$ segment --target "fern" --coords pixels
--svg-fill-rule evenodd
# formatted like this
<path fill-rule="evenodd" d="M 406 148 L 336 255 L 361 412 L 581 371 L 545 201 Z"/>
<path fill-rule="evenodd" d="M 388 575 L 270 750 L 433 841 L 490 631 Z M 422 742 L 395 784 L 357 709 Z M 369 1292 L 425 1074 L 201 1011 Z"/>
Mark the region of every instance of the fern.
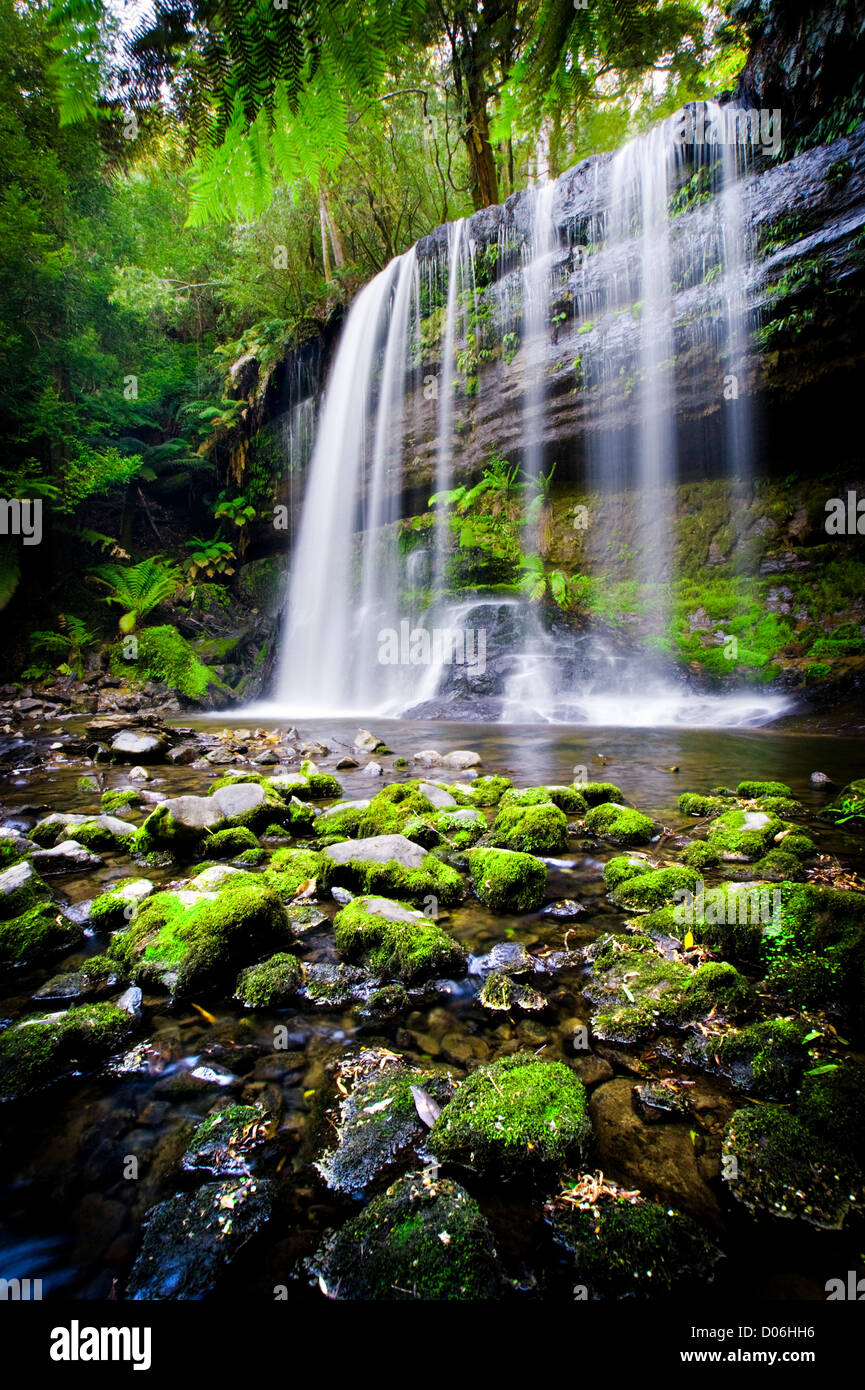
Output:
<path fill-rule="evenodd" d="M 94 567 L 89 571 L 97 580 L 111 591 L 106 597 L 106 602 L 119 604 L 126 610 L 119 624 L 122 631 L 129 632 L 134 628 L 136 621 L 161 604 L 173 598 L 181 586 L 183 579 L 180 568 L 159 556 L 152 556 L 132 566 L 104 565 Z"/>

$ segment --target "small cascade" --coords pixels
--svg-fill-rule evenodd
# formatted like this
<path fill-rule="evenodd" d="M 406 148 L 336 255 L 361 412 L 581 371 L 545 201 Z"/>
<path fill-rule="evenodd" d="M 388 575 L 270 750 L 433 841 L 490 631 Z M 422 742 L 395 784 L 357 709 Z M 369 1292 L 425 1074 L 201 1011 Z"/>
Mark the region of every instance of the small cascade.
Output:
<path fill-rule="evenodd" d="M 459 320 L 464 317 L 460 311 L 460 289 L 467 277 L 470 262 L 467 238 L 467 219 L 461 219 L 448 226 L 447 294 L 440 371 L 437 382 L 438 417 L 436 457 L 436 494 L 448 493 L 453 485 L 453 457 L 454 447 L 453 426 L 456 361 L 455 350 Z M 449 536 L 448 512 L 446 506 L 439 504 L 436 517 L 433 581 L 435 589 L 441 593 L 445 587 L 445 570 Z"/>

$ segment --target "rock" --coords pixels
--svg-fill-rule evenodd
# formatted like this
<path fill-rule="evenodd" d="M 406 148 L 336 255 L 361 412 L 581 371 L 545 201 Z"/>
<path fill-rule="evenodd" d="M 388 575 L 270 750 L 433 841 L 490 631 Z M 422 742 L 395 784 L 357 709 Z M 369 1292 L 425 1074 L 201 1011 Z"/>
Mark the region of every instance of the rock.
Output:
<path fill-rule="evenodd" d="M 320 757 L 326 757 L 329 752 L 328 747 L 319 741 L 310 741 L 301 744 L 300 750 L 304 758 L 309 759 Z"/>
<path fill-rule="evenodd" d="M 269 765 L 278 764 L 280 760 L 275 752 L 271 749 L 266 749 L 253 758 L 254 765 Z"/>
<path fill-rule="evenodd" d="M 69 839 L 61 842 L 53 848 L 36 851 L 31 857 L 34 864 L 44 874 L 64 874 L 76 871 L 84 871 L 100 867 L 104 862 L 100 856 L 92 853 L 76 840 Z"/>
<path fill-rule="evenodd" d="M 173 1301 L 203 1299 L 213 1292 L 224 1266 L 269 1220 L 273 1205 L 273 1187 L 268 1181 L 254 1178 L 231 1177 L 218 1184 L 206 1184 L 193 1193 L 178 1194 L 152 1208 L 146 1215 L 144 1241 L 127 1283 L 126 1297 L 133 1300 L 169 1299 Z"/>
<path fill-rule="evenodd" d="M 134 1018 L 141 1017 L 142 991 L 138 986 L 130 986 L 116 1001 L 116 1007 Z"/>
<path fill-rule="evenodd" d="M 815 771 L 810 774 L 810 782 L 815 785 L 833 785 L 833 779 L 826 774 L 820 771 Z"/>
<path fill-rule="evenodd" d="M 359 729 L 352 744 L 356 752 L 374 753 L 378 749 L 384 746 L 383 741 L 379 737 L 364 729 Z"/>
<path fill-rule="evenodd" d="M 505 804 L 504 796 L 486 842 L 499 848 L 530 854 L 556 853 L 567 848 L 568 836 L 567 819 L 563 811 L 550 802 L 530 805 Z"/>
<path fill-rule="evenodd" d="M 227 821 L 237 821 L 256 809 L 264 806 L 267 801 L 267 794 L 264 787 L 258 782 L 238 782 L 220 788 L 212 793 L 211 800 L 215 803 Z"/>
<path fill-rule="evenodd" d="M 646 843 L 655 835 L 655 825 L 651 818 L 637 811 L 615 802 L 604 802 L 594 807 L 586 816 L 585 823 L 588 830 L 592 833 L 615 844 L 625 846 Z"/>
<path fill-rule="evenodd" d="M 456 750 L 446 754 L 441 760 L 442 765 L 449 769 L 460 771 L 479 766 L 482 760 L 479 754 L 473 751 L 465 750 Z"/>
<path fill-rule="evenodd" d="M 561 899 L 547 905 L 541 910 L 541 916 L 551 918 L 555 920 L 571 921 L 583 916 L 588 910 L 586 906 L 569 899 Z"/>
<path fill-rule="evenodd" d="M 267 1114 L 250 1105 L 229 1105 L 213 1114 L 206 1116 L 198 1126 L 181 1160 L 181 1167 L 188 1172 L 206 1172 L 221 1178 L 233 1175 L 249 1175 L 250 1156 L 272 1136 L 274 1126 Z"/>
<path fill-rule="evenodd" d="M 360 1194 L 375 1177 L 386 1169 L 398 1158 L 403 1162 L 415 1155 L 426 1139 L 427 1128 L 420 1119 L 412 1087 L 422 1088 L 439 1110 L 453 1094 L 454 1086 L 448 1075 L 410 1069 L 401 1060 L 382 1048 L 370 1048 L 339 1066 L 335 1077 L 342 1097 L 334 1127 L 337 1137 L 335 1147 L 316 1161 L 315 1166 L 330 1188 L 352 1194 Z"/>
<path fill-rule="evenodd" d="M 371 760 L 363 769 L 363 774 L 371 776 L 382 776 L 384 771 L 384 770 L 381 764 Z"/>
<path fill-rule="evenodd" d="M 188 881 L 187 889 L 197 892 L 206 893 L 215 891 L 221 886 L 232 876 L 242 874 L 243 870 L 229 865 L 217 864 L 204 870 Z"/>
<path fill-rule="evenodd" d="M 15 1098 L 39 1089 L 76 1071 L 88 1069 L 118 1049 L 131 1032 L 132 1026 L 129 1016 L 110 1003 L 75 1006 L 63 1013 L 28 1017 L 10 1026 L 0 1036 L 0 1093 L 3 1098 Z"/>
<path fill-rule="evenodd" d="M 428 782 L 420 782 L 417 789 L 437 810 L 455 808 L 457 803 L 454 797 L 442 788 Z"/>
<path fill-rule="evenodd" d="M 0 873 L 0 919 L 5 920 L 16 918 L 48 895 L 48 891 L 31 865 L 25 862 L 14 865 Z"/>
<path fill-rule="evenodd" d="M 330 888 L 331 898 L 341 906 L 345 906 L 352 901 L 355 895 L 348 890 L 338 886 L 334 886 Z"/>
<path fill-rule="evenodd" d="M 434 750 L 422 750 L 414 754 L 412 761 L 422 767 L 429 768 L 439 766 L 442 762 L 441 754 Z"/>
<path fill-rule="evenodd" d="M 379 980 L 364 969 L 344 964 L 334 965 L 309 963 L 304 966 L 301 996 L 319 1008 L 343 1008 L 352 1004 L 367 1002 L 378 988 Z"/>
<path fill-rule="evenodd" d="M 167 755 L 167 761 L 175 766 L 188 765 L 196 761 L 200 754 L 201 750 L 198 744 L 191 742 L 187 742 L 170 749 Z"/>
<path fill-rule="evenodd" d="M 139 733 L 129 730 L 121 730 L 111 741 L 110 750 L 112 754 L 125 760 L 141 763 L 161 761 L 167 748 L 166 740 L 157 734 Z"/>
<path fill-rule="evenodd" d="M 481 901 L 495 912 L 528 912 L 537 910 L 543 902 L 546 890 L 547 869 L 543 861 L 531 855 L 503 849 L 475 849 L 469 851 L 467 856 L 475 890 Z"/>
<path fill-rule="evenodd" d="M 588 1147 L 591 1132 L 584 1087 L 569 1068 L 561 1063 L 540 1061 L 531 1054 L 521 1053 L 476 1069 L 462 1082 L 454 1099 L 444 1108 L 429 1136 L 429 1148 L 440 1160 L 493 1171 L 498 1179 L 521 1169 L 579 1162 Z"/>
<path fill-rule="evenodd" d="M 350 961 L 360 962 L 382 979 L 396 978 L 408 985 L 436 976 L 450 976 L 464 972 L 467 953 L 433 919 L 400 903 L 378 897 L 358 897 L 336 915 L 334 922 L 335 942 L 340 954 Z"/>
<path fill-rule="evenodd" d="M 83 971 L 74 971 L 58 975 L 53 977 L 39 988 L 32 996 L 33 1000 L 39 1002 L 47 1002 L 85 997 L 91 990 L 92 986 L 90 980 Z"/>
<path fill-rule="evenodd" d="M 308 1263 L 326 1297 L 364 1301 L 413 1299 L 430 1300 L 452 1299 L 473 1301 L 494 1298 L 500 1289 L 501 1277 L 490 1228 L 473 1199 L 462 1187 L 448 1179 L 427 1181 L 419 1177 L 403 1177 L 326 1239 Z M 393 1238 L 396 1230 L 402 1234 L 398 1241 Z"/>
<path fill-rule="evenodd" d="M 326 847 L 323 853 L 326 858 L 338 864 L 344 864 L 351 860 L 380 863 L 395 862 L 405 869 L 419 869 L 427 857 L 425 849 L 401 835 L 382 835 L 363 839 L 345 841 Z"/>
<path fill-rule="evenodd" d="M 536 969 L 536 963 L 522 944 L 515 942 L 504 942 L 496 944 L 485 956 L 473 956 L 469 959 L 468 970 L 470 974 L 483 975 L 496 971 L 511 974 L 531 973 Z"/>
<path fill-rule="evenodd" d="M 216 797 L 185 796 L 170 798 L 159 804 L 145 822 L 140 833 L 140 839 L 144 842 L 151 841 L 162 844 L 174 841 L 196 841 L 207 831 L 217 830 L 225 826 L 225 815 Z"/>
<path fill-rule="evenodd" d="M 513 979 L 512 975 L 504 971 L 496 970 L 488 975 L 478 996 L 478 1001 L 481 1006 L 492 1011 L 508 1012 L 519 1009 L 529 1012 L 538 1012 L 546 1007 L 547 1001 L 539 992 Z"/>
<path fill-rule="evenodd" d="M 578 1052 L 575 1056 L 573 1063 L 573 1069 L 586 1087 L 593 1086 L 613 1078 L 614 1071 L 610 1062 L 594 1053 Z"/>
<path fill-rule="evenodd" d="M 146 768 L 140 765 L 136 765 L 130 769 L 128 776 L 131 781 L 146 781 L 150 780 L 150 775 Z"/>
<path fill-rule="evenodd" d="M 728 1123 L 722 1146 L 722 1172 L 732 1196 L 750 1211 L 788 1219 L 797 1218 L 825 1230 L 840 1230 L 865 1196 L 862 1173 L 848 1156 L 811 1130 L 800 1117 L 777 1105 L 736 1111 Z"/>
<path fill-rule="evenodd" d="M 121 927 L 128 922 L 138 905 L 155 891 L 155 885 L 151 880 L 144 878 L 133 878 L 114 885 L 107 892 L 92 900 L 88 915 L 89 924 L 105 930 L 113 930 Z"/>
<path fill-rule="evenodd" d="M 547 1206 L 555 1239 L 573 1255 L 573 1276 L 590 1300 L 667 1298 L 679 1294 L 685 1298 L 710 1281 L 722 1253 L 692 1219 L 659 1203 L 626 1194 L 603 1193 L 580 1209 L 570 1202 L 553 1200 Z"/>
<path fill-rule="evenodd" d="M 208 752 L 205 756 L 205 761 L 212 766 L 228 766 L 240 760 L 237 754 L 228 747 L 219 747 Z"/>
<path fill-rule="evenodd" d="M 258 964 L 248 967 L 239 974 L 234 997 L 249 1008 L 261 1008 L 282 1007 L 297 993 L 301 986 L 303 977 L 300 964 L 295 957 L 286 953 L 279 953 Z"/>
<path fill-rule="evenodd" d="M 336 764 L 336 770 L 348 770 L 357 768 L 360 765 L 357 759 L 349 756 L 343 756 Z"/>

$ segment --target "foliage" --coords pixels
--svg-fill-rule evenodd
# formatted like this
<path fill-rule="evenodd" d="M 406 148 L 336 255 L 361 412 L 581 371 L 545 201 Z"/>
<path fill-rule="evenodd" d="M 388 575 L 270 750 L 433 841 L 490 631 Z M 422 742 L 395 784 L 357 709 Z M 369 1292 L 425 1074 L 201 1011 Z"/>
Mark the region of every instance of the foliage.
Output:
<path fill-rule="evenodd" d="M 182 582 L 181 572 L 173 563 L 159 556 L 151 556 L 132 566 L 104 565 L 94 567 L 91 571 L 97 581 L 110 590 L 104 601 L 118 604 L 127 610 L 119 621 L 122 632 L 131 632 L 139 619 L 161 604 L 169 601 L 177 594 Z"/>

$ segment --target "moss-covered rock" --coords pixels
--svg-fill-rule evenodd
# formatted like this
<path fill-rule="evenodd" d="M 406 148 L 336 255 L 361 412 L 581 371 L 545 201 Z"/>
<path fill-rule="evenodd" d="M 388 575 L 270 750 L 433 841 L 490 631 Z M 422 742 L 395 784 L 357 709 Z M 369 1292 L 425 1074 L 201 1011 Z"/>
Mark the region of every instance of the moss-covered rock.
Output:
<path fill-rule="evenodd" d="M 651 911 L 671 902 L 682 902 L 686 893 L 694 893 L 700 880 L 697 871 L 687 866 L 674 865 L 664 868 L 652 869 L 646 872 L 627 877 L 615 887 L 610 895 L 612 902 L 635 911 Z"/>
<path fill-rule="evenodd" d="M 752 1212 L 788 1219 L 797 1218 L 823 1229 L 841 1229 L 852 1211 L 858 1210 L 863 1198 L 862 1172 L 843 1153 L 813 1133 L 801 1119 L 781 1106 L 769 1105 L 735 1111 L 726 1128 L 722 1148 L 722 1171 L 733 1197 Z"/>
<path fill-rule="evenodd" d="M 488 849 L 474 849 L 467 856 L 475 891 L 482 902 L 495 912 L 529 912 L 537 910 L 542 904 L 546 895 L 547 868 L 543 861 L 531 855 L 508 850 Z"/>
<path fill-rule="evenodd" d="M 29 863 L 22 862 L 5 869 L 0 875 L 0 921 L 18 918 L 49 898 L 49 889 Z"/>
<path fill-rule="evenodd" d="M 435 833 L 445 839 L 450 846 L 457 850 L 463 850 L 474 846 L 487 830 L 487 823 L 481 812 L 473 808 L 457 808 L 450 811 L 440 811 L 428 820 Z M 412 833 L 411 822 L 406 828 L 406 832 L 410 838 L 419 838 Z"/>
<path fill-rule="evenodd" d="M 154 892 L 154 885 L 151 880 L 144 878 L 132 878 L 123 881 L 93 900 L 90 906 L 90 925 L 100 930 L 109 931 L 117 930 L 128 924 L 138 905 Z"/>
<path fill-rule="evenodd" d="M 795 1103 L 795 1110 L 800 1119 L 811 1131 L 853 1157 L 860 1166 L 865 1165 L 865 1066 L 858 1063 L 831 1063 L 809 1070 L 803 1077 L 799 1094 Z"/>
<path fill-rule="evenodd" d="M 329 1235 L 310 1262 L 310 1268 L 329 1297 L 364 1301 L 416 1299 L 427 1300 L 483 1300 L 495 1297 L 500 1287 L 500 1274 L 491 1230 L 473 1199 L 462 1187 L 446 1178 L 433 1181 L 411 1176 L 402 1178 L 335 1233 Z"/>
<path fill-rule="evenodd" d="M 487 843 L 495 847 L 531 854 L 546 854 L 558 852 L 566 848 L 568 839 L 568 823 L 565 814 L 551 802 L 531 804 L 504 804 L 504 797 L 495 820 L 487 836 Z"/>
<path fill-rule="evenodd" d="M 111 958 L 118 961 L 135 981 L 158 984 L 179 996 L 227 976 L 247 959 L 260 955 L 263 949 L 281 947 L 291 940 L 291 930 L 285 909 L 278 896 L 258 879 L 243 873 L 229 878 L 216 893 L 160 892 L 142 902 L 128 930 L 114 937 L 107 950 Z"/>
<path fill-rule="evenodd" d="M 422 902 L 431 896 L 444 906 L 454 905 L 462 899 L 464 887 L 459 873 L 401 835 L 389 835 L 329 845 L 322 853 L 327 884 L 347 887 L 357 892 Z"/>
<path fill-rule="evenodd" d="M 200 1300 L 212 1294 L 227 1263 L 269 1220 L 273 1209 L 274 1191 L 272 1184 L 259 1178 L 233 1176 L 216 1183 L 205 1183 L 194 1192 L 176 1194 L 146 1212 L 144 1241 L 127 1283 L 126 1296 L 133 1300 Z"/>
<path fill-rule="evenodd" d="M 767 982 L 774 992 L 799 1008 L 829 1006 L 849 1017 L 858 1026 L 865 1018 L 865 895 L 808 883 L 781 883 L 772 893 L 773 910 L 762 928 L 762 943 Z"/>
<path fill-rule="evenodd" d="M 416 817 L 426 817 L 434 813 L 436 808 L 428 798 L 418 790 L 418 784 L 414 782 L 405 782 L 386 787 L 373 798 L 368 807 L 364 809 L 358 822 L 357 833 L 360 838 L 402 833 L 407 822 Z"/>
<path fill-rule="evenodd" d="M 592 973 L 584 991 L 593 1005 L 592 1030 L 595 1037 L 608 1042 L 633 1043 L 649 1037 L 662 1025 L 676 1026 L 685 1023 L 702 1011 L 702 999 L 687 999 L 687 990 L 693 976 L 690 968 L 682 962 L 668 958 L 656 950 L 653 941 L 646 935 L 609 934 L 588 948 L 586 955 L 592 966 Z"/>
<path fill-rule="evenodd" d="M 631 854 L 615 856 L 608 861 L 604 868 L 604 878 L 606 886 L 610 890 L 617 888 L 622 882 L 639 874 L 650 872 L 654 867 L 653 863 L 645 855 Z"/>
<path fill-rule="evenodd" d="M 342 786 L 336 778 L 329 774 L 321 773 L 308 761 L 304 761 L 301 765 L 301 775 L 305 777 L 307 782 L 306 791 L 298 790 L 295 794 L 301 799 L 310 799 L 315 800 L 336 798 L 342 796 L 343 792 Z"/>
<path fill-rule="evenodd" d="M 515 805 L 524 806 L 543 804 L 553 804 L 569 815 L 584 815 L 588 808 L 588 803 L 580 788 L 575 785 L 544 785 L 520 790 L 514 789 L 506 790 L 500 798 L 499 807 Z"/>
<path fill-rule="evenodd" d="M 39 903 L 18 916 L 7 920 L 0 920 L 0 963 L 23 964 L 38 963 L 62 951 L 69 951 L 81 938 L 81 927 L 65 916 L 54 903 Z"/>
<path fill-rule="evenodd" d="M 249 1105 L 230 1104 L 217 1112 L 207 1116 L 199 1123 L 180 1162 L 184 1170 L 195 1172 L 207 1172 L 220 1177 L 236 1174 L 248 1175 L 251 1156 L 254 1150 L 265 1143 L 272 1128 L 267 1115 L 261 1110 Z"/>
<path fill-rule="evenodd" d="M 296 848 L 284 848 L 276 851 L 271 858 L 270 866 L 265 872 L 264 877 L 267 884 L 282 898 L 292 898 L 306 884 L 315 880 L 322 891 L 327 887 L 330 865 L 323 855 L 315 851 Z"/>
<path fill-rule="evenodd" d="M 651 818 L 635 810 L 613 802 L 604 802 L 591 808 L 585 819 L 586 826 L 590 833 L 619 845 L 625 846 L 646 843 L 651 840 L 655 832 L 655 825 Z"/>
<path fill-rule="evenodd" d="M 720 1039 L 712 1038 L 707 1050 L 737 1088 L 764 1100 L 786 1099 L 792 1095 L 798 1085 L 808 1061 L 808 1055 L 802 1044 L 805 1029 L 802 1024 L 780 1019 L 765 1019 L 729 1033 Z"/>
<path fill-rule="evenodd" d="M 118 1049 L 131 1034 L 133 1023 L 128 1014 L 109 1003 L 97 1003 L 74 1007 L 61 1014 L 31 1016 L 12 1025 L 0 1035 L 0 1090 L 4 1099 L 16 1098 L 43 1087 L 76 1071 L 89 1069 Z"/>
<path fill-rule="evenodd" d="M 788 785 L 775 781 L 751 781 L 747 780 L 739 783 L 736 790 L 736 796 L 745 799 L 752 799 L 768 797 L 778 797 L 791 798 L 792 792 Z"/>
<path fill-rule="evenodd" d="M 106 790 L 101 797 L 101 803 L 105 813 L 111 815 L 119 811 L 139 809 L 142 804 L 142 799 L 139 793 L 133 789 L 124 790 Z"/>
<path fill-rule="evenodd" d="M 693 793 L 683 793 L 679 798 L 677 804 L 684 814 L 700 818 L 720 815 L 729 808 L 726 800 L 720 797 L 701 795 Z"/>
<path fill-rule="evenodd" d="M 334 919 L 335 939 L 338 951 L 349 961 L 361 963 L 382 979 L 395 978 L 409 985 L 430 978 L 464 973 L 467 958 L 465 950 L 433 920 L 405 903 L 377 897 L 358 897 L 342 909 Z"/>
<path fill-rule="evenodd" d="M 586 781 L 588 782 L 575 784 L 589 806 L 596 806 L 603 803 L 621 803 L 623 799 L 623 794 L 620 788 L 614 784 L 607 782 Z"/>
<path fill-rule="evenodd" d="M 775 836 L 783 832 L 786 827 L 778 817 L 762 811 L 735 808 L 727 811 L 709 824 L 707 834 L 709 847 L 727 861 L 745 861 L 758 859 L 773 846 Z"/>
<path fill-rule="evenodd" d="M 399 1159 L 404 1162 L 423 1145 L 428 1131 L 418 1112 L 418 1102 L 431 1101 L 430 1114 L 441 1108 L 453 1095 L 454 1085 L 448 1074 L 410 1068 L 392 1054 L 381 1048 L 370 1048 L 342 1063 L 337 1072 L 337 1080 L 342 1097 L 334 1124 L 336 1144 L 316 1162 L 315 1166 L 329 1187 L 349 1193 L 361 1193 L 372 1180 Z"/>
<path fill-rule="evenodd" d="M 682 1292 L 692 1297 L 696 1287 L 709 1282 L 721 1254 L 691 1218 L 656 1202 L 610 1195 L 599 1198 L 592 1206 L 579 1209 L 570 1204 L 550 1204 L 554 1236 L 574 1257 L 573 1275 L 590 1300 L 664 1298 Z"/>
<path fill-rule="evenodd" d="M 281 1007 L 300 989 L 303 977 L 300 965 L 295 957 L 286 953 L 277 953 L 266 960 L 241 971 L 238 978 L 234 997 L 250 1008 Z"/>
<path fill-rule="evenodd" d="M 542 1011 L 547 1005 L 547 1001 L 542 994 L 514 978 L 512 974 L 505 970 L 493 970 L 486 978 L 478 996 L 478 1001 L 481 1006 L 492 1011 L 505 1012 L 515 1011 L 536 1012 Z"/>
<path fill-rule="evenodd" d="M 540 1061 L 531 1054 L 517 1054 L 477 1068 L 460 1086 L 454 1099 L 443 1109 L 430 1134 L 429 1147 L 439 1159 L 490 1170 L 500 1176 L 535 1167 L 581 1161 L 592 1133 L 587 1111 L 585 1088 L 572 1071 L 561 1063 Z"/>
<path fill-rule="evenodd" d="M 754 1003 L 753 991 L 747 981 L 733 965 L 725 962 L 706 962 L 696 969 L 685 991 L 687 1007 L 693 1006 L 700 1016 L 711 1013 L 724 1018 L 736 1018 L 748 1012 Z"/>
<path fill-rule="evenodd" d="M 512 786 L 511 780 L 506 777 L 495 775 L 479 776 L 471 785 L 466 797 L 475 807 L 489 807 L 497 805 L 506 791 Z M 453 788 L 446 788 L 453 793 Z"/>
<path fill-rule="evenodd" d="M 244 827 L 239 827 L 219 831 L 208 836 L 203 847 L 210 858 L 216 860 L 235 858 L 250 850 L 258 852 L 260 847 L 256 838 L 252 831 Z"/>

